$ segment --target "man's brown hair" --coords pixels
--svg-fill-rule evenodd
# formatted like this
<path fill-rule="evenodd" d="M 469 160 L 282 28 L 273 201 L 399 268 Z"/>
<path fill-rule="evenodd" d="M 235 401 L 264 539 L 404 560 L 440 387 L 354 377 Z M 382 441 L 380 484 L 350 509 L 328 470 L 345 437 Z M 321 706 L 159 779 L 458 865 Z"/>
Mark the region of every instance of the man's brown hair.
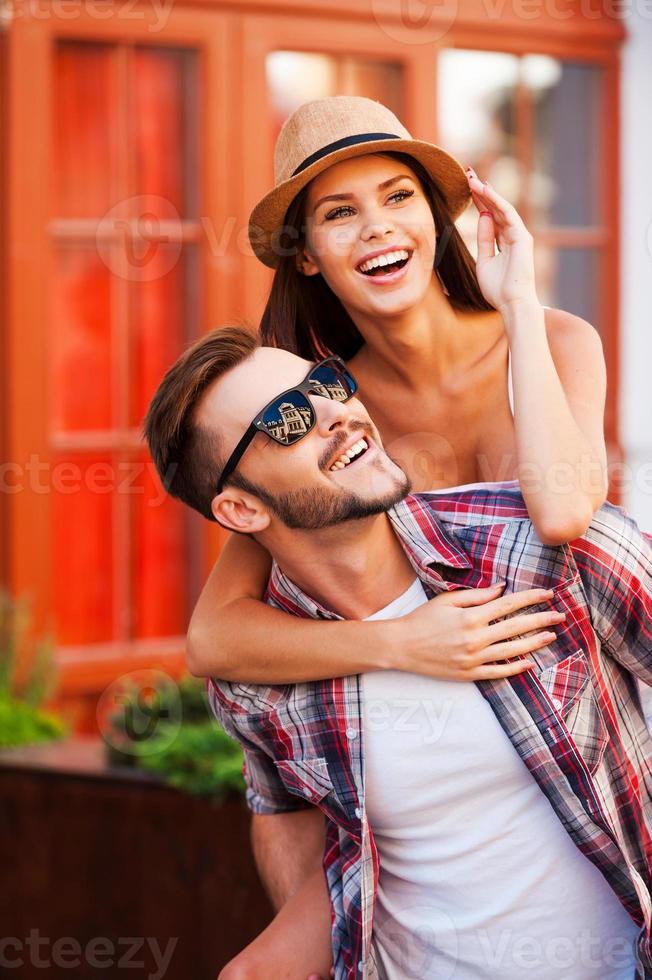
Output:
<path fill-rule="evenodd" d="M 250 356 L 260 345 L 259 335 L 244 327 L 225 327 L 212 331 L 188 348 L 166 373 L 149 406 L 144 422 L 144 435 L 157 470 L 166 491 L 198 511 L 208 519 L 214 520 L 211 505 L 224 462 L 219 437 L 198 424 L 195 419 L 195 410 L 203 394 L 212 383 Z M 236 475 L 230 482 L 236 482 Z"/>

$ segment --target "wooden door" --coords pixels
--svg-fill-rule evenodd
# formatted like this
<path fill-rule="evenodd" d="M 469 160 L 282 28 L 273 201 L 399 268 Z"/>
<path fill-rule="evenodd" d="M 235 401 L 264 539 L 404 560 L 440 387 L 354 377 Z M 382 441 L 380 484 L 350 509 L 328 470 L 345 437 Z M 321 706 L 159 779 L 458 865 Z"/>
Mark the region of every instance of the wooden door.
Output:
<path fill-rule="evenodd" d="M 10 458 L 16 461 L 15 492 L 10 499 L 9 583 L 12 592 L 31 596 L 37 626 L 54 634 L 63 698 L 79 698 L 79 725 L 91 728 L 95 696 L 105 683 L 134 666 L 161 665 L 176 673 L 183 664 L 183 641 L 190 611 L 219 538 L 209 539 L 201 517 L 165 495 L 143 444 L 141 428 L 147 405 L 165 369 L 192 339 L 222 320 L 234 281 L 228 270 L 228 256 L 211 250 L 205 229 L 225 222 L 222 188 L 232 165 L 220 148 L 232 138 L 227 100 L 231 20 L 216 12 L 171 11 L 164 33 L 149 33 L 146 20 L 99 22 L 91 15 L 67 24 L 58 19 L 17 21 L 11 36 L 10 65 L 13 123 L 9 167 L 14 189 L 10 213 L 12 291 L 9 306 L 9 354 L 13 412 L 9 424 Z M 28 78 L 21 66 L 35 65 Z"/>

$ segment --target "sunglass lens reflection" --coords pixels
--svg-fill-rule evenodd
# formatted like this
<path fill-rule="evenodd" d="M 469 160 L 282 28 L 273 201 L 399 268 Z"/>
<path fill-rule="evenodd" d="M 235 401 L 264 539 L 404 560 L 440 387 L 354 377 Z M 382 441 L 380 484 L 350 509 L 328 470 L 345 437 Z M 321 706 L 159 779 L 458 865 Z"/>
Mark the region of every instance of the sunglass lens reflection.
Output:
<path fill-rule="evenodd" d="M 346 401 L 355 391 L 357 386 L 349 374 L 343 370 L 339 370 L 329 365 L 318 365 L 311 373 L 309 382 L 314 383 L 315 392 L 333 400 Z"/>
<path fill-rule="evenodd" d="M 290 445 L 302 438 L 310 429 L 314 420 L 312 408 L 307 398 L 297 392 L 278 400 L 267 407 L 262 420 L 268 435 L 283 445 Z"/>

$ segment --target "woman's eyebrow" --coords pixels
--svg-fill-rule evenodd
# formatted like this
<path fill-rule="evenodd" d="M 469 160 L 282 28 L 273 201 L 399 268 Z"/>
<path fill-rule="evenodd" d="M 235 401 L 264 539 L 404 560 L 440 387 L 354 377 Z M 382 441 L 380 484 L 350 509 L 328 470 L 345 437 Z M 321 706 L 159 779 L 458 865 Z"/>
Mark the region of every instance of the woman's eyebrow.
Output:
<path fill-rule="evenodd" d="M 414 180 L 412 176 L 408 174 L 400 174 L 400 175 L 390 178 L 378 185 L 378 189 L 382 190 L 403 179 Z"/>
<path fill-rule="evenodd" d="M 330 201 L 343 201 L 350 200 L 355 196 L 350 193 L 343 193 L 339 194 L 328 195 L 321 198 L 316 202 L 313 208 L 313 214 L 322 203 Z M 378 186 L 377 190 L 384 190 L 396 183 L 404 179 L 413 180 L 410 174 L 402 174 L 390 178 L 382 182 Z"/>

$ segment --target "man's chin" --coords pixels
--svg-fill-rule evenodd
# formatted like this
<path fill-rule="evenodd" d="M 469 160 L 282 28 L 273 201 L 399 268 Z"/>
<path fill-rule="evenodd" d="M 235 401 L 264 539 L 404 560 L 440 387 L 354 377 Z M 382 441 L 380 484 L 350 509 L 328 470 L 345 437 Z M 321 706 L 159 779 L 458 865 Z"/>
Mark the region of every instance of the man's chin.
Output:
<path fill-rule="evenodd" d="M 362 494 L 352 489 L 341 488 L 339 493 L 325 491 L 321 488 L 298 490 L 274 499 L 271 506 L 275 514 L 289 529 L 300 530 L 316 530 L 339 526 L 351 521 L 357 521 L 384 513 L 404 499 L 411 489 L 409 477 L 397 466 L 395 478 L 382 480 L 387 486 L 369 494 Z"/>
<path fill-rule="evenodd" d="M 372 516 L 385 512 L 401 501 L 411 492 L 412 486 L 410 478 L 395 460 L 384 451 L 373 462 L 364 474 L 364 479 L 358 478 L 358 485 L 346 486 L 343 482 L 340 486 L 343 495 L 342 500 L 348 502 L 352 512 L 350 517 L 345 519 L 357 519 L 367 516 Z"/>
<path fill-rule="evenodd" d="M 393 478 L 397 481 L 398 485 L 403 488 L 403 496 L 399 499 L 404 499 L 412 490 L 412 483 L 410 478 L 397 461 L 385 451 L 385 455 L 391 466 L 392 474 Z"/>

